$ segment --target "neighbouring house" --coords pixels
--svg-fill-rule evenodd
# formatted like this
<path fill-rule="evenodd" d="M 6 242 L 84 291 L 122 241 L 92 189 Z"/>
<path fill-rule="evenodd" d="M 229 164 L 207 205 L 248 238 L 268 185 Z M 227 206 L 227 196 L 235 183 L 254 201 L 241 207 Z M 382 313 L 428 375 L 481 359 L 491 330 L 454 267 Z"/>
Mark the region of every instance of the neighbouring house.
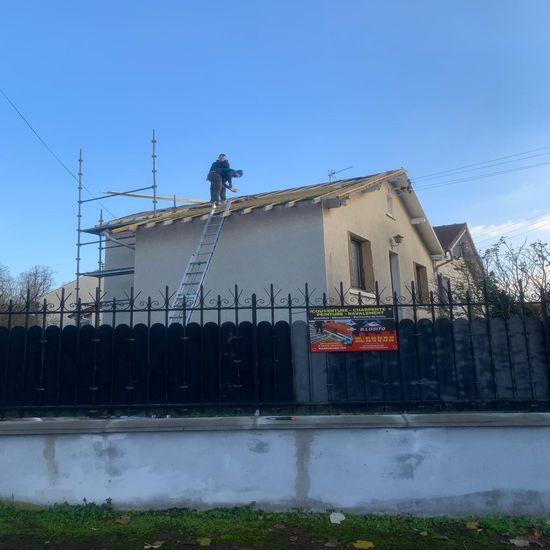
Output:
<path fill-rule="evenodd" d="M 437 290 L 437 265 L 445 262 L 445 252 L 421 205 L 404 169 L 374 175 L 239 197 L 233 200 L 215 253 L 203 286 L 210 297 L 227 296 L 236 283 L 246 297 L 254 293 L 265 299 L 267 290 L 272 283 L 279 296 L 301 296 L 298 290 L 308 283 L 313 299 L 321 299 L 324 292 L 329 299 L 336 299 L 341 283 L 348 296 L 360 296 L 364 303 L 374 300 L 376 287 L 383 300 L 390 304 L 393 294 L 410 298 L 411 281 L 415 285 L 418 298 L 425 300 L 430 290 Z M 170 290 L 177 290 L 188 261 L 197 244 L 210 208 L 210 203 L 137 213 L 87 229 L 89 233 L 103 235 L 111 243 L 106 252 L 104 271 L 93 274 L 105 278 L 104 287 L 106 300 L 128 298 L 131 289 L 142 300 L 149 296 L 158 302 L 167 285 Z"/>
<path fill-rule="evenodd" d="M 466 222 L 463 223 L 435 226 L 434 230 L 445 252 L 445 260 L 436 264 L 437 280 L 437 290 L 440 297 L 444 300 L 448 299 L 448 288 L 456 290 L 458 297 L 464 298 L 465 289 L 474 288 L 476 284 L 481 282 L 484 276 L 484 268 Z"/>
<path fill-rule="evenodd" d="M 62 319 L 61 314 L 63 311 L 63 325 L 73 325 L 77 324 L 78 317 L 75 313 L 76 307 L 76 291 L 77 281 L 74 280 L 40 297 L 40 303 L 42 304 L 46 301 L 50 313 L 48 316 L 48 325 L 59 325 Z M 100 278 L 88 276 L 84 276 L 79 278 L 80 296 L 83 306 L 80 313 L 80 324 L 89 324 L 95 322 L 95 308 L 89 305 L 96 300 L 96 293 L 100 286 Z M 99 317 L 98 322 L 102 321 Z"/>

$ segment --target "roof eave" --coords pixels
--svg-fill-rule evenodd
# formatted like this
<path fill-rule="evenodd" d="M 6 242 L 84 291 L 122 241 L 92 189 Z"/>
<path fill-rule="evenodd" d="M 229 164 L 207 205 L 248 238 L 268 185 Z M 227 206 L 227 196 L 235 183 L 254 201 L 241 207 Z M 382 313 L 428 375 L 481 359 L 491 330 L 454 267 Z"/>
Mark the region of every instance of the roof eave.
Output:
<path fill-rule="evenodd" d="M 389 181 L 390 185 L 396 190 L 400 191 L 398 195 L 402 201 L 408 213 L 410 218 L 423 218 L 425 221 L 414 225 L 430 254 L 430 256 L 437 256 L 444 255 L 444 251 L 428 218 L 413 188 L 406 175 L 405 173 L 397 178 Z"/>

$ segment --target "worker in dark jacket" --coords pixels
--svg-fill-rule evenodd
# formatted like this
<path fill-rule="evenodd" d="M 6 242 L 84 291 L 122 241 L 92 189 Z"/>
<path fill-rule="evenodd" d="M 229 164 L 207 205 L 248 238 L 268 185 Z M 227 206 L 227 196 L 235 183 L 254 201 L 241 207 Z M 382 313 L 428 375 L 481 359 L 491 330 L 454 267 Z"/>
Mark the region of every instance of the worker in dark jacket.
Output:
<path fill-rule="evenodd" d="M 212 163 L 207 178 L 210 183 L 210 188 L 211 202 L 216 203 L 220 202 L 222 191 L 223 188 L 224 199 L 225 201 L 225 188 L 223 184 L 224 180 L 224 175 L 226 171 L 230 170 L 230 166 L 225 154 L 220 154 L 217 160 Z"/>
<path fill-rule="evenodd" d="M 226 198 L 226 189 L 233 191 L 231 192 L 236 192 L 237 190 L 233 188 L 232 181 L 233 178 L 240 178 L 243 174 L 243 170 L 238 170 L 228 169 L 223 173 L 222 180 L 222 186 L 220 192 L 220 199 L 225 202 Z"/>
<path fill-rule="evenodd" d="M 214 171 L 218 173 L 223 177 L 224 172 L 230 169 L 229 162 L 225 154 L 220 154 L 217 160 L 213 162 L 210 168 L 209 172 Z"/>

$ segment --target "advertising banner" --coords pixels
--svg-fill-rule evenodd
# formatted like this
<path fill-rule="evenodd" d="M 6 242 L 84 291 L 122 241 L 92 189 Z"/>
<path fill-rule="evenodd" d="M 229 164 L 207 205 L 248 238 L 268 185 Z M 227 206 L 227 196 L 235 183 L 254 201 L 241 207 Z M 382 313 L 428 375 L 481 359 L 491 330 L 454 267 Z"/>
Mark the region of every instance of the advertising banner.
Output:
<path fill-rule="evenodd" d="M 396 327 L 393 306 L 355 306 L 311 308 L 308 318 L 310 345 L 311 352 L 344 352 L 367 351 L 392 351 L 398 349 Z"/>

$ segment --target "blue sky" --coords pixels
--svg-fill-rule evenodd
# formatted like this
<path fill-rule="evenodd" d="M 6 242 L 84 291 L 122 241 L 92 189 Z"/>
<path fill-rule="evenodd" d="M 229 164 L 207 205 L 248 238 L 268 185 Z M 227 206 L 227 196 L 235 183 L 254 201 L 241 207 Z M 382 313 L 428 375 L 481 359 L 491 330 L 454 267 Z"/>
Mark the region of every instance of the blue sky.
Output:
<path fill-rule="evenodd" d="M 239 186 L 245 194 L 326 181 L 328 169 L 352 168 L 341 175 L 353 177 L 405 166 L 415 183 L 426 211 L 433 225 L 468 221 L 482 249 L 501 233 L 546 239 L 550 226 L 550 163 L 550 73 L 550 4 L 545 0 L 445 0 L 281 0 L 274 2 L 251 0 L 84 1 L 4 1 L 0 23 L 0 48 L 3 53 L 0 86 L 54 151 L 76 173 L 79 147 L 84 151 L 84 183 L 93 193 L 147 186 L 151 178 L 151 130 L 157 129 L 159 194 L 207 199 L 206 170 L 219 152 L 226 152 L 233 166 L 246 172 Z M 36 264 L 51 265 L 60 283 L 74 278 L 76 190 L 75 181 L 49 154 L 4 98 L 0 95 L 0 147 L 2 214 L 0 221 L 0 261 L 15 274 Z M 532 158 L 513 157 L 509 163 L 480 170 L 422 180 L 421 176 L 537 149 Z M 133 199 L 109 199 L 105 204 L 117 216 L 148 208 L 149 203 Z M 97 202 L 85 207 L 84 225 L 94 225 L 99 214 Z M 86 255 L 85 267 L 95 268 L 95 253 Z M 478 179 L 472 177 L 496 171 L 507 173 Z M 458 177 L 469 177 L 465 182 L 447 184 Z M 534 164 L 543 165 L 525 170 L 509 171 Z"/>

